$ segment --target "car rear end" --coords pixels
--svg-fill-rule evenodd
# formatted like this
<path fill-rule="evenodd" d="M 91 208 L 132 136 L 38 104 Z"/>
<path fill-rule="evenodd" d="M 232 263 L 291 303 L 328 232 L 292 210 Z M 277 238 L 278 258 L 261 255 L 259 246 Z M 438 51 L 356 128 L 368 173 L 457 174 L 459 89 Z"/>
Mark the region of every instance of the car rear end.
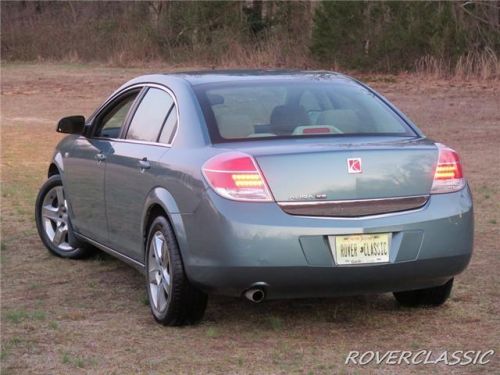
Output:
<path fill-rule="evenodd" d="M 344 80 L 337 86 L 277 80 L 260 85 L 246 82 L 243 86 L 252 88 L 238 92 L 219 84 L 195 88 L 212 135 L 211 156 L 204 163 L 202 169 L 206 190 L 196 213 L 183 216 L 189 252 L 185 260 L 187 273 L 191 281 L 204 290 L 234 296 L 257 290 L 263 292 L 255 298 L 287 298 L 344 295 L 414 290 L 442 285 L 466 268 L 471 256 L 473 237 L 473 211 L 472 200 L 457 153 L 449 148 L 426 139 L 382 99 L 368 89 Z M 277 95 L 281 87 L 286 87 L 284 96 L 274 104 L 258 102 L 257 98 L 270 91 Z"/>

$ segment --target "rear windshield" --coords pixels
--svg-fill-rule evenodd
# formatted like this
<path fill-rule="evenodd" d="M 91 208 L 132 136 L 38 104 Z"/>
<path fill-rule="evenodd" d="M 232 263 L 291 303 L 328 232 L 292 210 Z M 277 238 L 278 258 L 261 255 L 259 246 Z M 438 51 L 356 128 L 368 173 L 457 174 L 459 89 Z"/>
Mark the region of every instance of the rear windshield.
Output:
<path fill-rule="evenodd" d="M 360 85 L 342 82 L 312 82 L 300 83 L 290 81 L 286 82 L 237 82 L 208 84 L 196 86 L 195 91 L 202 108 L 213 143 L 255 139 L 323 136 L 356 135 L 389 135 L 414 136 L 415 134 L 400 116 L 370 91 Z"/>

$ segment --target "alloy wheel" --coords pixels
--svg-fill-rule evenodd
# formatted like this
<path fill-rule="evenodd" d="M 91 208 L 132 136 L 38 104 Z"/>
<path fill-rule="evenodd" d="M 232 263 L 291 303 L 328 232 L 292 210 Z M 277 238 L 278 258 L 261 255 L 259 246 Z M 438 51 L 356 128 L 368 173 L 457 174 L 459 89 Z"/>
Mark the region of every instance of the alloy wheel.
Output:
<path fill-rule="evenodd" d="M 63 251 L 73 251 L 74 249 L 69 243 L 68 235 L 69 229 L 69 225 L 68 206 L 64 196 L 63 186 L 56 186 L 48 191 L 43 200 L 41 214 L 43 227 L 45 234 L 55 247 Z"/>
<path fill-rule="evenodd" d="M 164 312 L 168 305 L 168 302 L 171 290 L 170 262 L 168 248 L 164 234 L 160 231 L 156 231 L 152 237 L 149 247 L 148 272 L 148 279 L 152 306 L 157 313 L 160 314 Z"/>

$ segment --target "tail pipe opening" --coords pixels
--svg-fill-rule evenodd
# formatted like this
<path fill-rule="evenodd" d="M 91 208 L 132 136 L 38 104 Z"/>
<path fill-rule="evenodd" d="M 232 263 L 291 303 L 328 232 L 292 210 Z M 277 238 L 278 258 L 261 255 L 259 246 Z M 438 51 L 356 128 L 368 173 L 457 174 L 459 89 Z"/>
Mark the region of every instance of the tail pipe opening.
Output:
<path fill-rule="evenodd" d="M 253 286 L 246 290 L 243 294 L 245 298 L 254 303 L 260 303 L 265 300 L 266 296 L 265 283 L 255 283 Z"/>

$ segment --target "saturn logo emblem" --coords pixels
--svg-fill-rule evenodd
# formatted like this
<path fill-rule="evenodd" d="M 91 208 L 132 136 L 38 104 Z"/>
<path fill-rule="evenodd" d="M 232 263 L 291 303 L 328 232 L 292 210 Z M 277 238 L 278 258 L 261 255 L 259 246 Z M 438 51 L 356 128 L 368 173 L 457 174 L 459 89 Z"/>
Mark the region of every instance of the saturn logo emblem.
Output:
<path fill-rule="evenodd" d="M 362 165 L 361 158 L 349 158 L 347 159 L 348 173 L 353 174 L 362 173 Z"/>

